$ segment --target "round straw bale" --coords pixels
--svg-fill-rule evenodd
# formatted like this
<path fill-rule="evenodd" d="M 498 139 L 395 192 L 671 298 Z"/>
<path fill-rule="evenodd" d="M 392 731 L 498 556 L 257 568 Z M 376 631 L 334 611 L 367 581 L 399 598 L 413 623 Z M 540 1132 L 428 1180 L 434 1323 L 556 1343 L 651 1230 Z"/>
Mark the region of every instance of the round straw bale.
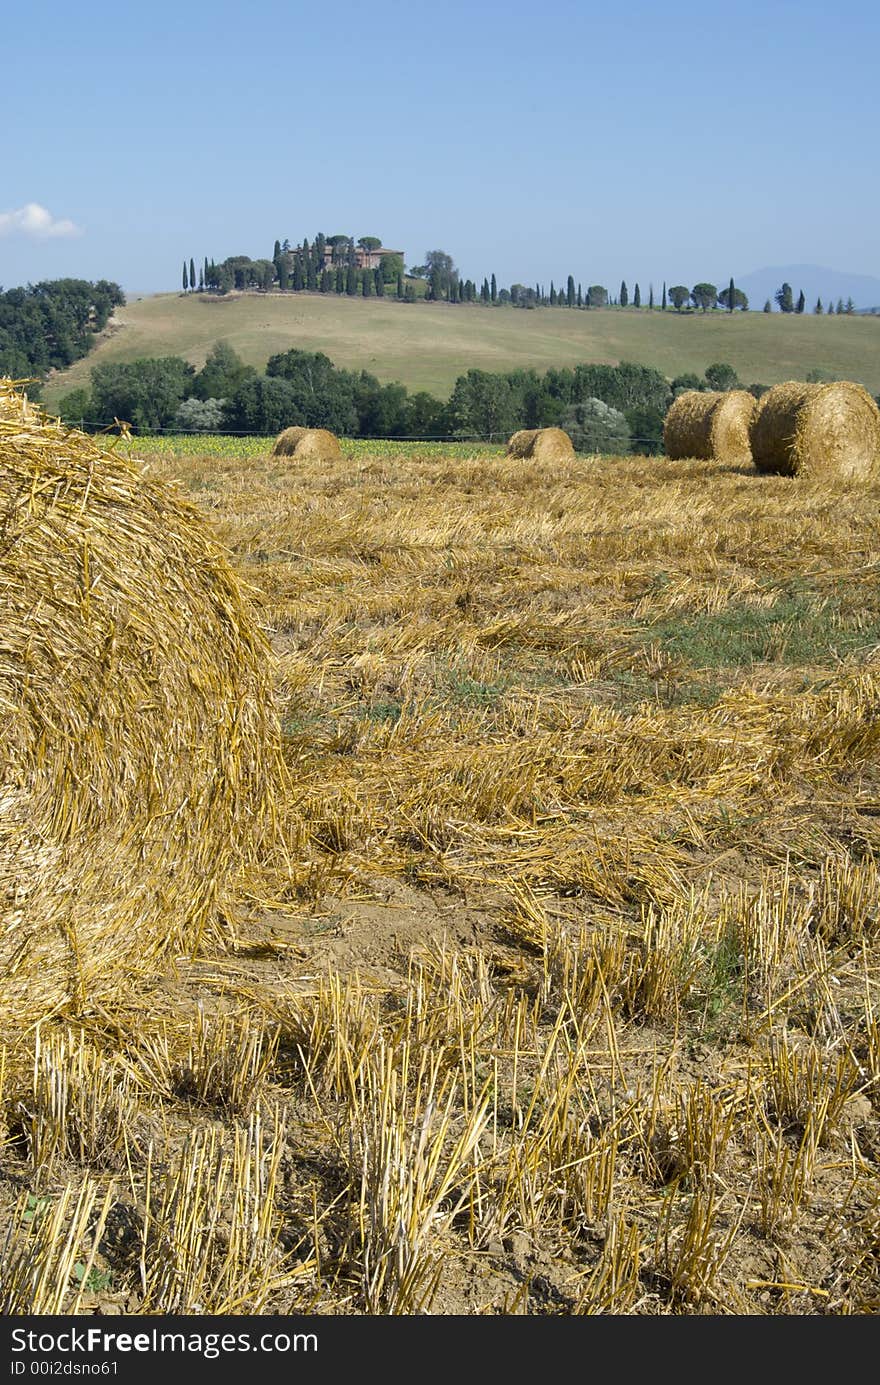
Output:
<path fill-rule="evenodd" d="M 302 459 L 335 460 L 341 458 L 341 451 L 338 440 L 333 433 L 325 429 L 310 429 L 299 427 L 290 427 L 280 433 L 272 449 L 272 455 L 289 456 Z"/>
<path fill-rule="evenodd" d="M 691 390 L 679 395 L 668 411 L 664 425 L 664 450 L 667 457 L 674 460 L 683 458 L 710 459 L 727 462 L 750 461 L 749 428 L 757 404 L 754 396 L 747 391 L 733 390 L 724 392 Z"/>
<path fill-rule="evenodd" d="M 818 384 L 788 382 L 774 386 L 761 398 L 750 432 L 753 460 L 759 472 L 785 475 L 824 475 L 846 481 L 867 479 L 880 469 L 880 413 L 874 400 L 859 384 L 841 381 Z"/>
<path fill-rule="evenodd" d="M 512 435 L 507 444 L 507 456 L 519 459 L 526 459 L 546 462 L 563 461 L 574 459 L 575 453 L 569 434 L 556 426 L 531 430 L 519 430 Z"/>
<path fill-rule="evenodd" d="M 0 1029 L 14 1030 L 63 1008 L 108 999 L 124 979 L 150 968 L 164 949 L 192 948 L 231 890 L 234 876 L 267 838 L 280 765 L 267 650 L 224 556 L 209 538 L 200 515 L 170 487 L 148 478 L 132 463 L 34 409 L 7 381 L 0 381 L 0 708 L 4 733 L 0 762 Z"/>

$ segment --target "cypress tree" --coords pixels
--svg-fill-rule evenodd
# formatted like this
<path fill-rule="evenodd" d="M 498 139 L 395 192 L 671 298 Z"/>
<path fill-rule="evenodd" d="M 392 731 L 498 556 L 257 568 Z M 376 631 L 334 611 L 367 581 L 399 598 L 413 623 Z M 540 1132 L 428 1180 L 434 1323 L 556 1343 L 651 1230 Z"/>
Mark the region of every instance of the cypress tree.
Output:
<path fill-rule="evenodd" d="M 805 293 L 801 290 L 796 304 L 795 311 L 798 314 L 803 314 L 805 307 Z"/>
<path fill-rule="evenodd" d="M 637 281 L 635 285 L 633 301 L 633 305 L 636 309 L 641 307 L 641 300 L 640 287 Z"/>
<path fill-rule="evenodd" d="M 273 261 L 277 262 L 281 254 L 281 247 L 280 240 L 276 239 L 274 243 L 273 256 Z"/>
<path fill-rule="evenodd" d="M 569 275 L 567 282 L 566 298 L 568 307 L 573 307 L 575 303 L 575 286 L 573 276 Z"/>
<path fill-rule="evenodd" d="M 196 276 L 194 262 L 194 260 L 191 256 L 189 266 L 189 273 L 190 287 L 194 292 L 196 285 Z"/>
<path fill-rule="evenodd" d="M 769 298 L 765 303 L 763 310 L 764 313 L 768 314 L 772 312 L 772 306 Z"/>
<path fill-rule="evenodd" d="M 397 298 L 401 300 L 404 296 L 404 280 L 402 274 L 398 274 L 397 281 Z"/>
<path fill-rule="evenodd" d="M 350 263 L 347 268 L 346 281 L 346 294 L 349 296 L 355 296 L 357 292 L 357 272 L 353 264 Z"/>
<path fill-rule="evenodd" d="M 183 261 L 182 283 L 183 291 L 186 292 L 188 288 L 188 274 L 186 260 Z"/>
<path fill-rule="evenodd" d="M 728 291 L 729 298 L 728 307 L 728 312 L 731 313 L 734 311 L 735 301 L 735 286 L 733 277 L 731 275 Z"/>
<path fill-rule="evenodd" d="M 583 298 L 582 287 L 581 283 L 578 283 L 577 292 L 577 305 L 580 309 L 583 305 Z"/>
<path fill-rule="evenodd" d="M 204 283 L 207 288 L 209 281 L 209 271 L 208 260 L 205 256 L 203 272 L 204 276 Z"/>
<path fill-rule="evenodd" d="M 497 283 L 496 276 L 493 272 L 491 276 L 490 293 L 490 297 L 493 304 L 497 302 Z"/>
<path fill-rule="evenodd" d="M 550 306 L 556 306 L 558 301 L 553 279 L 551 279 L 550 294 L 549 300 Z"/>
<path fill-rule="evenodd" d="M 628 292 L 626 283 L 622 280 L 620 289 L 619 302 L 620 306 L 624 307 L 628 305 Z"/>
<path fill-rule="evenodd" d="M 340 265 L 335 272 L 335 290 L 337 294 L 344 294 L 346 291 L 346 281 L 347 277 L 345 268 Z"/>
<path fill-rule="evenodd" d="M 203 291 L 205 286 L 203 270 L 200 267 L 199 276 L 199 291 Z"/>
<path fill-rule="evenodd" d="M 279 288 L 282 291 L 287 291 L 289 280 L 288 263 L 286 254 L 280 254 L 276 264 Z"/>
<path fill-rule="evenodd" d="M 321 293 L 327 293 L 331 291 L 331 277 L 329 269 L 325 268 L 321 273 L 320 286 Z"/>
<path fill-rule="evenodd" d="M 834 306 L 830 298 L 826 310 L 826 315 L 830 315 L 834 313 Z"/>
<path fill-rule="evenodd" d="M 821 297 L 819 297 L 813 310 L 815 315 L 820 315 L 824 312 Z"/>
<path fill-rule="evenodd" d="M 362 296 L 365 298 L 371 296 L 373 284 L 372 281 L 372 272 L 369 270 L 363 270 L 361 273 L 361 280 Z"/>
<path fill-rule="evenodd" d="M 665 311 L 667 307 L 667 295 L 666 284 L 664 280 L 662 292 L 661 310 Z"/>
<path fill-rule="evenodd" d="M 648 307 L 650 311 L 654 311 L 654 295 L 653 286 L 652 282 L 649 286 L 649 300 Z"/>
<path fill-rule="evenodd" d="M 373 272 L 374 284 L 375 292 L 376 296 L 380 297 L 384 296 L 385 287 L 381 269 L 377 267 Z"/>
<path fill-rule="evenodd" d="M 836 314 L 841 316 L 844 312 L 844 306 L 842 298 L 838 298 L 836 309 Z"/>

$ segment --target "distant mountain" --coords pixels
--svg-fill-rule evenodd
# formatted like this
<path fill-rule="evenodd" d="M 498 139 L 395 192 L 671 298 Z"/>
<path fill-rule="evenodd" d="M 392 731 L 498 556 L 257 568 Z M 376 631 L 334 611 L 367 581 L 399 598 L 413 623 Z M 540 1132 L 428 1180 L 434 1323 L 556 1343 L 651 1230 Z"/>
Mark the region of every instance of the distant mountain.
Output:
<path fill-rule="evenodd" d="M 880 303 L 880 278 L 846 272 L 808 264 L 798 264 L 763 268 L 735 278 L 735 285 L 748 295 L 750 310 L 761 311 L 768 298 L 775 307 L 775 294 L 784 282 L 790 283 L 795 301 L 802 289 L 805 295 L 807 312 L 812 312 L 817 298 L 821 298 L 824 308 L 831 300 L 835 305 L 840 298 L 845 303 L 851 297 L 856 309 L 866 310 Z M 720 285 L 728 282 L 722 278 Z"/>

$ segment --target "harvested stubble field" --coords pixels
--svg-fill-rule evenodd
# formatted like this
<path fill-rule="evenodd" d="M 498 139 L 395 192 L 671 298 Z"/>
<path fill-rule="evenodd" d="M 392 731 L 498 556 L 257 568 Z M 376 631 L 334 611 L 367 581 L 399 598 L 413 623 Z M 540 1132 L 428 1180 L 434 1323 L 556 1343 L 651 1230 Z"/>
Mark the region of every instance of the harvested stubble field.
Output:
<path fill-rule="evenodd" d="M 879 487 L 858 490 L 707 462 L 588 458 L 550 465 L 479 455 L 350 449 L 337 464 L 140 451 L 152 473 L 181 481 L 231 553 L 272 639 L 289 787 L 272 866 L 243 880 L 229 939 L 119 992 L 114 1005 L 42 1026 L 5 1055 L 0 1195 L 7 1234 L 0 1306 L 5 1311 L 591 1314 L 868 1314 L 880 1311 L 880 969 L 880 586 Z"/>

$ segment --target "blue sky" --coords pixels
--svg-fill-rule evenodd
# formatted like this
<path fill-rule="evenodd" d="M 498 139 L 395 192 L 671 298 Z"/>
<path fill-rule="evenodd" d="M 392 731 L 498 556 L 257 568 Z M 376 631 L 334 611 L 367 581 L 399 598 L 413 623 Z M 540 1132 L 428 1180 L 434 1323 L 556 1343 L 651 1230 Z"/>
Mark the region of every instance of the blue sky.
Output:
<path fill-rule="evenodd" d="M 154 0 L 150 5 L 50 2 L 5 13 L 0 111 L 6 136 L 0 180 L 0 285 L 71 275 L 114 278 L 130 290 L 177 289 L 183 256 L 270 255 L 274 238 L 311 239 L 315 232 L 377 235 L 418 264 L 428 249 L 443 248 L 469 278 L 546 283 L 570 272 L 585 283 L 716 282 L 768 265 L 810 262 L 880 276 L 880 183 L 877 173 L 880 6 L 856 0 L 831 6 L 810 0 L 636 3 L 382 1 L 236 4 Z"/>

